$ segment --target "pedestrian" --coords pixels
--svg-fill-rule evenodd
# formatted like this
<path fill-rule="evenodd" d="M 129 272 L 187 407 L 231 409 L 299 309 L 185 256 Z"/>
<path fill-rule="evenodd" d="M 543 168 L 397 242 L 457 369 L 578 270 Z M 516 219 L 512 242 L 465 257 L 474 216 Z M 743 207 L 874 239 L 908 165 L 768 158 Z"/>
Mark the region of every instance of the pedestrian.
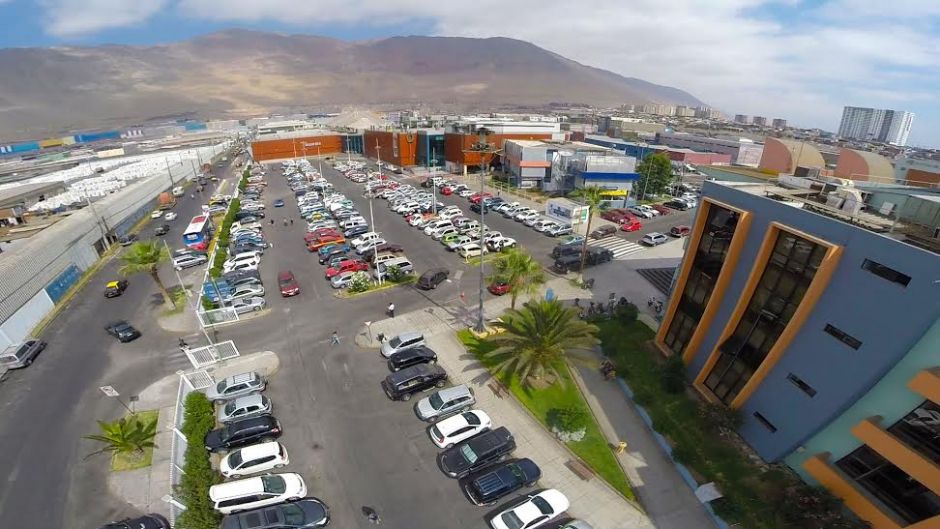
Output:
<path fill-rule="evenodd" d="M 294 221 L 292 217 L 290 220 L 290 225 L 293 225 L 294 223 Z"/>
<path fill-rule="evenodd" d="M 390 317 L 394 319 L 395 313 L 395 306 L 393 302 L 389 303 L 389 304 L 387 308 L 387 312 Z"/>
<path fill-rule="evenodd" d="M 331 345 L 339 345 L 340 343 L 339 337 L 337 332 L 335 329 L 332 333 L 331 340 Z"/>
<path fill-rule="evenodd" d="M 275 223 L 274 217 L 270 219 L 270 224 L 273 226 Z"/>
<path fill-rule="evenodd" d="M 178 345 L 180 349 L 188 349 L 188 345 L 184 338 L 180 337 L 178 341 Z"/>
<path fill-rule="evenodd" d="M 362 513 L 368 518 L 369 522 L 377 525 L 381 523 L 381 519 L 375 509 L 367 506 L 362 506 Z"/>
<path fill-rule="evenodd" d="M 288 225 L 288 220 L 289 219 L 285 218 L 283 220 L 283 225 L 286 226 Z"/>
<path fill-rule="evenodd" d="M 627 443 L 624 441 L 619 441 L 617 445 L 616 444 L 615 452 L 618 454 L 623 454 L 625 451 L 627 447 Z"/>

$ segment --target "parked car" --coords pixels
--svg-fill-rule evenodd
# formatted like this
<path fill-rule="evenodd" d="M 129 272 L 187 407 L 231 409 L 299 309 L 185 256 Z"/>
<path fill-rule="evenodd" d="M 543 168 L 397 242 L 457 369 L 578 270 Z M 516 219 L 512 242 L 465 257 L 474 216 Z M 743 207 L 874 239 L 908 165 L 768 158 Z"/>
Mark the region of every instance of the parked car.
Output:
<path fill-rule="evenodd" d="M 206 389 L 205 393 L 208 399 L 216 404 L 220 404 L 227 400 L 247 395 L 264 391 L 266 387 L 266 382 L 264 378 L 256 372 L 248 372 L 231 376 Z"/>
<path fill-rule="evenodd" d="M 419 364 L 435 364 L 437 361 L 437 356 L 435 352 L 426 346 L 418 346 L 395 353 L 388 358 L 388 367 L 390 371 L 395 372 L 408 367 Z"/>
<path fill-rule="evenodd" d="M 275 199 L 273 202 L 273 206 L 277 208 L 282 207 L 286 204 L 285 203 L 283 199 Z"/>
<path fill-rule="evenodd" d="M 0 367 L 8 369 L 15 369 L 29 366 L 33 362 L 35 358 L 46 346 L 46 342 L 34 338 L 30 338 L 22 342 L 12 344 L 0 352 Z"/>
<path fill-rule="evenodd" d="M 119 237 L 118 241 L 121 246 L 128 246 L 132 244 L 138 240 L 138 236 L 132 233 L 128 234 Z"/>
<path fill-rule="evenodd" d="M 472 410 L 449 417 L 428 428 L 428 434 L 432 441 L 437 447 L 446 449 L 490 429 L 492 422 L 489 416 L 481 410 Z"/>
<path fill-rule="evenodd" d="M 351 272 L 368 271 L 369 265 L 364 261 L 360 259 L 348 259 L 340 262 L 339 266 L 327 268 L 325 275 L 327 279 L 330 279 L 346 272 Z"/>
<path fill-rule="evenodd" d="M 389 375 L 382 381 L 381 385 L 389 399 L 396 400 L 408 401 L 414 393 L 426 390 L 435 387 L 441 388 L 447 383 L 447 373 L 438 365 L 418 364 L 393 373 Z"/>
<path fill-rule="evenodd" d="M 569 235 L 562 238 L 555 247 L 567 246 L 582 247 L 585 237 L 582 235 Z"/>
<path fill-rule="evenodd" d="M 678 225 L 672 227 L 669 232 L 669 235 L 679 238 L 687 236 L 691 233 L 691 227 L 686 225 Z"/>
<path fill-rule="evenodd" d="M 638 219 L 634 218 L 625 218 L 621 224 L 621 230 L 629 232 L 637 231 L 642 228 L 642 223 Z"/>
<path fill-rule="evenodd" d="M 591 265 L 598 265 L 603 263 L 612 261 L 614 257 L 613 252 L 609 249 L 601 247 L 588 247 L 586 260 Z"/>
<path fill-rule="evenodd" d="M 661 204 L 654 204 L 650 206 L 661 215 L 666 215 L 670 214 L 671 210 L 663 205 Z"/>
<path fill-rule="evenodd" d="M 217 411 L 217 418 L 220 423 L 227 423 L 237 420 L 271 414 L 273 409 L 272 403 L 267 397 L 260 394 L 251 394 L 228 401 Z"/>
<path fill-rule="evenodd" d="M 234 301 L 240 299 L 246 299 L 256 297 L 262 297 L 266 294 L 264 288 L 258 283 L 253 282 L 251 283 L 243 282 L 243 283 L 234 288 L 230 294 L 223 296 L 226 302 Z"/>
<path fill-rule="evenodd" d="M 424 337 L 420 332 L 408 331 L 410 332 L 404 332 L 383 342 L 381 349 L 381 353 L 385 358 L 389 358 L 395 353 L 415 347 L 426 345 Z"/>
<path fill-rule="evenodd" d="M 502 498 L 523 487 L 532 487 L 541 477 L 541 470 L 533 461 L 527 458 L 522 458 L 492 466 L 466 478 L 463 488 L 468 498 L 475 504 L 481 506 L 488 506 L 496 503 Z"/>
<path fill-rule="evenodd" d="M 116 338 L 121 342 L 124 343 L 132 341 L 140 337 L 141 333 L 125 320 L 117 320 L 106 325 L 105 329 L 108 333 Z"/>
<path fill-rule="evenodd" d="M 601 239 L 607 237 L 616 233 L 617 229 L 615 226 L 609 224 L 601 226 L 594 230 L 590 233 L 590 237 L 594 239 Z"/>
<path fill-rule="evenodd" d="M 331 287 L 334 289 L 343 289 L 348 288 L 357 274 L 364 274 L 364 272 L 358 271 L 346 271 L 335 276 L 330 279 Z"/>
<path fill-rule="evenodd" d="M 554 237 L 571 234 L 572 232 L 572 226 L 567 224 L 563 225 L 559 225 L 555 224 L 557 225 L 550 226 L 544 229 L 542 232 L 549 236 Z"/>
<path fill-rule="evenodd" d="M 223 483 L 209 487 L 209 496 L 217 511 L 226 514 L 278 504 L 287 501 L 297 501 L 306 495 L 307 489 L 304 480 L 298 473 L 284 473 L 282 474 L 272 474 Z"/>
<path fill-rule="evenodd" d="M 416 283 L 417 288 L 424 290 L 436 289 L 439 284 L 447 280 L 449 274 L 449 270 L 442 268 L 434 268 L 426 271 L 419 277 Z"/>
<path fill-rule="evenodd" d="M 277 278 L 279 290 L 282 297 L 288 297 L 296 295 L 300 293 L 300 286 L 292 272 L 289 270 L 279 272 Z"/>
<path fill-rule="evenodd" d="M 564 494 L 555 489 L 549 489 L 538 493 L 525 496 L 514 502 L 512 507 L 501 512 L 490 520 L 490 528 L 495 529 L 533 529 L 543 526 L 567 510 L 571 504 Z"/>
<path fill-rule="evenodd" d="M 151 213 L 151 219 L 158 219 L 163 215 L 163 211 L 161 210 L 156 210 Z"/>
<path fill-rule="evenodd" d="M 332 244 L 318 249 L 318 261 L 320 264 L 324 264 L 330 261 L 337 256 L 345 256 L 351 248 L 346 244 Z"/>
<path fill-rule="evenodd" d="M 579 519 L 576 519 L 565 522 L 560 526 L 556 529 L 593 529 L 593 526 L 587 522 Z"/>
<path fill-rule="evenodd" d="M 628 210 L 635 215 L 643 218 L 650 219 L 655 216 L 654 210 L 650 208 L 640 205 L 629 206 Z"/>
<path fill-rule="evenodd" d="M 123 294 L 124 290 L 128 287 L 128 280 L 116 280 L 107 283 L 104 293 L 105 298 L 110 298 L 117 297 Z"/>
<path fill-rule="evenodd" d="M 313 497 L 307 497 L 299 500 L 241 512 L 225 516 L 218 529 L 307 529 L 326 526 L 330 523 L 329 508 L 320 500 Z"/>
<path fill-rule="evenodd" d="M 211 452 L 219 452 L 262 442 L 269 442 L 279 437 L 283 433 L 279 423 L 271 414 L 257 417 L 234 421 L 226 424 L 219 428 L 207 433 L 204 440 L 205 448 Z"/>
<path fill-rule="evenodd" d="M 176 219 L 178 216 L 178 214 L 174 212 L 170 211 L 168 212 L 167 212 L 163 215 L 164 219 L 168 221 L 172 221 Z"/>
<path fill-rule="evenodd" d="M 497 296 L 501 296 L 507 293 L 511 290 L 511 286 L 508 282 L 500 280 L 496 280 L 488 285 L 487 290 L 492 294 Z"/>
<path fill-rule="evenodd" d="M 107 523 L 99 529 L 170 529 L 171 526 L 167 519 L 161 515 L 155 513 L 151 513 L 135 518 L 126 518 L 121 520 Z"/>
<path fill-rule="evenodd" d="M 476 403 L 475 396 L 473 389 L 463 384 L 438 391 L 418 402 L 416 406 L 416 413 L 421 420 L 433 422 L 446 417 L 454 413 L 465 411 Z"/>
<path fill-rule="evenodd" d="M 442 471 L 451 478 L 462 478 L 473 472 L 491 464 L 507 459 L 516 447 L 515 439 L 506 427 L 500 427 L 496 429 L 487 431 L 447 449 L 438 456 L 438 464 Z"/>
<path fill-rule="evenodd" d="M 465 259 L 469 259 L 471 257 L 478 257 L 489 252 L 486 248 L 482 247 L 476 242 L 472 242 L 459 247 L 455 250 L 459 255 Z"/>
<path fill-rule="evenodd" d="M 601 218 L 612 222 L 619 223 L 626 213 L 626 210 L 617 208 L 613 208 L 603 211 L 600 215 Z"/>
<path fill-rule="evenodd" d="M 690 209 L 690 205 L 686 202 L 681 200 L 676 199 L 668 201 L 663 204 L 666 207 L 681 211 L 685 211 Z"/>
<path fill-rule="evenodd" d="M 154 232 L 156 236 L 161 236 L 165 235 L 170 231 L 170 227 L 169 224 L 162 224 L 156 227 Z"/>
<path fill-rule="evenodd" d="M 245 298 L 237 299 L 228 304 L 237 314 L 243 314 L 251 312 L 255 312 L 263 310 L 266 305 L 265 299 L 261 297 L 256 296 Z"/>
<path fill-rule="evenodd" d="M 652 246 L 656 246 L 660 244 L 664 243 L 668 241 L 668 237 L 662 233 L 656 232 L 652 232 L 643 236 L 640 242 L 647 245 Z"/>

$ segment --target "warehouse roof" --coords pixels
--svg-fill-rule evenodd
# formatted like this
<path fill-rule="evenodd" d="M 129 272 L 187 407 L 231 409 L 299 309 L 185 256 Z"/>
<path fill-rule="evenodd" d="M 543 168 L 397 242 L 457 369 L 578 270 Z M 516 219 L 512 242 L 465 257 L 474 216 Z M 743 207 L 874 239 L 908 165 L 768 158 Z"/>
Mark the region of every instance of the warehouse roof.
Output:
<path fill-rule="evenodd" d="M 10 206 L 24 201 L 28 199 L 39 195 L 48 194 L 54 191 L 65 189 L 61 182 L 45 182 L 43 183 L 36 183 L 17 185 L 2 189 L 0 189 L 0 208 Z"/>

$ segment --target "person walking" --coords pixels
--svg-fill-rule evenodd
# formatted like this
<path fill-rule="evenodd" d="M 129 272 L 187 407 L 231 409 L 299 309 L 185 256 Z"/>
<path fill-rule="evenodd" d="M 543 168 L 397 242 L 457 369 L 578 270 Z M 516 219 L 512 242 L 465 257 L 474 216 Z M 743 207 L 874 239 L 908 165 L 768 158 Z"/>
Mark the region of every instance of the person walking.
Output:
<path fill-rule="evenodd" d="M 331 340 L 331 345 L 339 345 L 340 343 L 339 337 L 337 332 L 335 329 L 332 333 Z"/>
<path fill-rule="evenodd" d="M 292 226 L 294 223 L 294 221 L 292 217 L 290 220 L 290 225 Z"/>
<path fill-rule="evenodd" d="M 377 525 L 381 523 L 381 519 L 375 509 L 367 506 L 362 506 L 362 513 L 368 518 L 369 522 Z"/>
<path fill-rule="evenodd" d="M 387 313 L 389 317 L 394 318 L 395 314 L 395 306 L 393 302 L 390 302 L 387 308 Z"/>

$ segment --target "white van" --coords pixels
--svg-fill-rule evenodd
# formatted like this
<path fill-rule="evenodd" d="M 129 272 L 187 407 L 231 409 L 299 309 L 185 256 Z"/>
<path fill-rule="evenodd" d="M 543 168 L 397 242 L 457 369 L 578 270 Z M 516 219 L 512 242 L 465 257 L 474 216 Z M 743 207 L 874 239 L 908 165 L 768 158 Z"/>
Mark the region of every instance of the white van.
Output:
<path fill-rule="evenodd" d="M 240 511 L 257 508 L 300 499 L 306 496 L 307 491 L 304 479 L 297 473 L 284 473 L 282 474 L 272 474 L 229 482 L 211 486 L 209 490 L 210 499 L 213 503 L 216 510 L 224 514 L 228 514 Z"/>
<path fill-rule="evenodd" d="M 446 227 L 451 227 L 452 223 L 448 220 L 440 220 L 429 223 L 424 229 L 425 235 L 431 235 L 435 232 L 441 228 Z"/>
<path fill-rule="evenodd" d="M 384 261 L 378 264 L 374 273 L 375 277 L 380 280 L 387 274 L 389 268 L 393 266 L 397 266 L 401 273 L 410 274 L 414 272 L 413 265 L 407 257 L 396 257 L 396 258 Z"/>
<path fill-rule="evenodd" d="M 343 230 L 347 230 L 352 228 L 369 225 L 368 224 L 363 217 L 353 217 L 346 220 L 340 222 L 339 225 Z"/>

